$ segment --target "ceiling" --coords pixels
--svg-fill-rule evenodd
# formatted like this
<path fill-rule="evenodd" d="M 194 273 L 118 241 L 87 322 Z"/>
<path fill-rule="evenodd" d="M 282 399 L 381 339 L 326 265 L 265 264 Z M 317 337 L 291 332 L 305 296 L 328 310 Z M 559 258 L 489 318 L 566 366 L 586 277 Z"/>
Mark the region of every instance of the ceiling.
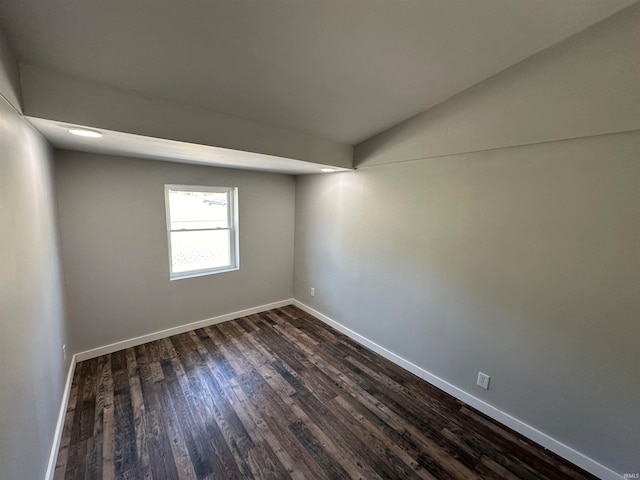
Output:
<path fill-rule="evenodd" d="M 314 135 L 353 145 L 434 105 L 631 4 L 636 0 L 272 0 L 254 1 L 228 0 L 206 1 L 145 0 L 1 0 L 0 25 L 6 33 L 20 61 L 60 71 L 79 78 L 205 108 L 222 113 Z"/>
<path fill-rule="evenodd" d="M 27 120 L 57 148 L 111 155 L 126 156 L 175 162 L 255 170 L 296 175 L 303 174 L 314 174 L 329 170 L 335 172 L 349 170 L 344 168 L 263 154 L 164 139 L 108 130 L 99 128 L 102 138 L 89 138 L 69 134 L 68 129 L 75 127 L 81 128 L 85 126 L 26 116 Z"/>

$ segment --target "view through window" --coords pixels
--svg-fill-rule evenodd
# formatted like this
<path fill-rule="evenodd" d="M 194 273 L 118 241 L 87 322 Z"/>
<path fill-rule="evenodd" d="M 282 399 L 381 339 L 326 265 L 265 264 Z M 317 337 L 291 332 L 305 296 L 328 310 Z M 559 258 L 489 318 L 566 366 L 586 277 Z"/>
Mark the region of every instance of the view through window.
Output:
<path fill-rule="evenodd" d="M 233 270 L 238 268 L 237 228 L 237 188 L 178 185 L 165 185 L 165 194 L 171 277 L 175 279 Z"/>

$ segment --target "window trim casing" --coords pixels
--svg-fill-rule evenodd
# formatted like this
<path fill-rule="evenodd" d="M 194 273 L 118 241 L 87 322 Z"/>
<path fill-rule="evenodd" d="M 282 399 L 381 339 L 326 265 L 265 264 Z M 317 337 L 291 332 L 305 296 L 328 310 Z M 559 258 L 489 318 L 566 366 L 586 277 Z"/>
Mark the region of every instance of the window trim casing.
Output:
<path fill-rule="evenodd" d="M 167 235 L 167 245 L 169 264 L 169 277 L 170 281 L 236 271 L 240 269 L 239 250 L 239 227 L 238 204 L 238 187 L 227 187 L 196 185 L 174 184 L 164 184 L 166 229 Z M 227 195 L 227 218 L 230 219 L 228 228 L 221 228 L 203 229 L 206 230 L 228 230 L 230 235 L 230 253 L 231 264 L 219 267 L 187 271 L 187 272 L 174 273 L 171 243 L 171 232 L 191 231 L 189 229 L 175 230 L 171 230 L 171 221 L 169 191 L 224 193 Z"/>

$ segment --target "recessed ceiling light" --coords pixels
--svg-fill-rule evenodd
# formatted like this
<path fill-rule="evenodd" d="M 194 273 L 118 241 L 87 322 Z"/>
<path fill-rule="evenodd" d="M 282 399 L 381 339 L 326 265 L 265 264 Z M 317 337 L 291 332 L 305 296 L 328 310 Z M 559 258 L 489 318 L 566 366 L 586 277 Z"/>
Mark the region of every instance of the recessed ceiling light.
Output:
<path fill-rule="evenodd" d="M 334 172 L 337 170 L 334 168 L 322 168 L 321 171 L 324 172 L 328 173 L 330 172 Z"/>
<path fill-rule="evenodd" d="M 85 137 L 96 138 L 100 138 L 104 135 L 101 132 L 94 130 L 83 128 L 70 128 L 69 127 L 68 132 L 74 135 Z"/>

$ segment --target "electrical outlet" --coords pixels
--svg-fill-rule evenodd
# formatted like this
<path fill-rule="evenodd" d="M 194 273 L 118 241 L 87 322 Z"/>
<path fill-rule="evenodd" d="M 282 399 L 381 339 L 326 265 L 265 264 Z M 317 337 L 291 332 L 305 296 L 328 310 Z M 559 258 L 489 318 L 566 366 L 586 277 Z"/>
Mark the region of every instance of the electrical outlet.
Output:
<path fill-rule="evenodd" d="M 316 288 L 312 287 L 310 289 L 310 296 L 313 297 L 315 296 L 315 289 Z"/>
<path fill-rule="evenodd" d="M 66 346 L 66 344 L 63 344 L 62 349 L 63 354 L 63 358 L 66 362 L 67 357 Z"/>
<path fill-rule="evenodd" d="M 488 375 L 481 372 L 478 373 L 477 384 L 478 386 L 486 390 L 490 389 L 489 388 L 490 378 L 492 378 Z"/>

